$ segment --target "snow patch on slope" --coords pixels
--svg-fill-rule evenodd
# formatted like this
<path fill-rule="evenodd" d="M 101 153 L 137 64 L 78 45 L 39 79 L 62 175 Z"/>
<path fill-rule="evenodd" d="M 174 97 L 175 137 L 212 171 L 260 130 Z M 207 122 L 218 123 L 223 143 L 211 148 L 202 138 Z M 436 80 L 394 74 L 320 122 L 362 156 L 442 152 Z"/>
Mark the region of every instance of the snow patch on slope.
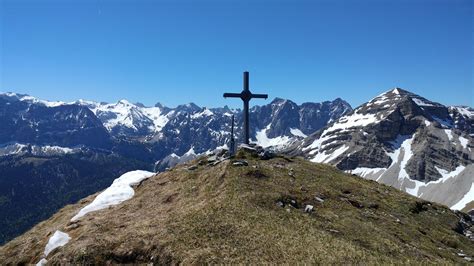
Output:
<path fill-rule="evenodd" d="M 449 129 L 445 129 L 444 131 L 446 134 L 450 142 L 451 140 L 452 142 L 453 137 L 452 132 L 453 131 Z"/>
<path fill-rule="evenodd" d="M 128 172 L 118 178 L 114 180 L 111 186 L 102 192 L 89 204 L 80 210 L 70 221 L 75 221 L 88 213 L 106 208 L 110 206 L 116 205 L 133 197 L 134 193 L 132 186 L 139 183 L 143 180 L 149 178 L 156 173 L 140 170 Z"/>
<path fill-rule="evenodd" d="M 459 139 L 461 146 L 465 149 L 467 149 L 468 141 L 469 140 L 465 138 L 461 136 L 460 135 Z"/>
<path fill-rule="evenodd" d="M 36 264 L 37 266 L 42 265 L 46 265 L 47 261 L 45 257 L 47 257 L 49 253 L 56 249 L 56 248 L 61 247 L 67 244 L 71 238 L 68 234 L 61 231 L 57 230 L 49 239 L 44 251 L 43 255 L 44 257 Z"/>
<path fill-rule="evenodd" d="M 259 131 L 257 131 L 256 136 L 256 140 L 257 144 L 264 148 L 270 147 L 272 146 L 276 147 L 280 147 L 285 146 L 289 144 L 291 140 L 288 136 L 281 136 L 274 138 L 269 138 L 266 133 L 270 128 L 270 123 L 267 127 Z"/>
<path fill-rule="evenodd" d="M 44 255 L 47 256 L 50 252 L 59 247 L 63 246 L 67 244 L 71 238 L 70 237 L 67 233 L 62 232 L 58 230 L 50 237 L 50 238 L 46 246 L 44 251 Z"/>
<path fill-rule="evenodd" d="M 378 172 L 388 170 L 385 168 L 374 168 L 361 167 L 357 168 L 354 168 L 356 169 L 346 171 L 346 172 L 357 175 L 363 177 L 370 175 L 380 173 Z"/>
<path fill-rule="evenodd" d="M 465 168 L 465 166 L 460 165 L 454 170 L 450 172 L 444 169 L 442 169 L 436 166 L 435 167 L 442 177 L 436 181 L 424 182 L 419 181 L 410 179 L 411 181 L 415 182 L 415 187 L 413 188 L 406 188 L 406 192 L 414 196 L 420 197 L 419 190 L 421 188 L 426 187 L 430 185 L 437 184 L 441 184 L 459 175 Z"/>
<path fill-rule="evenodd" d="M 344 130 L 355 127 L 362 127 L 375 123 L 379 121 L 376 116 L 375 114 L 360 114 L 356 112 L 355 113 L 349 116 L 344 116 L 340 118 L 337 122 L 327 129 L 324 132 L 321 136 L 323 136 L 329 133 L 333 132 L 337 130 Z"/>
<path fill-rule="evenodd" d="M 211 116 L 215 114 L 210 110 L 206 108 L 207 109 L 205 109 L 201 112 L 193 114 L 193 115 L 190 117 L 194 119 L 206 116 Z"/>
<path fill-rule="evenodd" d="M 469 191 L 464 195 L 462 199 L 451 207 L 451 209 L 456 210 L 461 210 L 466 207 L 467 204 L 473 201 L 474 201 L 474 182 L 473 182 Z"/>
<path fill-rule="evenodd" d="M 345 145 L 343 145 L 330 153 L 326 153 L 326 151 L 320 152 L 317 153 L 315 157 L 309 161 L 321 163 L 325 162 L 329 162 L 335 159 L 341 155 L 346 151 L 350 148 L 349 147 Z"/>
<path fill-rule="evenodd" d="M 295 136 L 305 138 L 307 137 L 307 135 L 303 133 L 300 129 L 294 128 L 290 128 L 290 133 Z"/>

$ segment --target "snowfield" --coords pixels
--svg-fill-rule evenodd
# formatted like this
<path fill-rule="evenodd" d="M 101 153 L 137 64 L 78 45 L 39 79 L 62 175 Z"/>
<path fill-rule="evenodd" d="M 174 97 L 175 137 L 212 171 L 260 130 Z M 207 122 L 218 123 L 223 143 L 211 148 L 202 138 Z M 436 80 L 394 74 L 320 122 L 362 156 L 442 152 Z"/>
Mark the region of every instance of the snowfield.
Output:
<path fill-rule="evenodd" d="M 104 209 L 110 206 L 116 205 L 133 197 L 134 193 L 132 186 L 154 175 L 156 173 L 140 170 L 128 172 L 113 181 L 112 185 L 101 193 L 89 204 L 80 210 L 70 221 L 75 221 L 88 213 L 99 210 Z"/>

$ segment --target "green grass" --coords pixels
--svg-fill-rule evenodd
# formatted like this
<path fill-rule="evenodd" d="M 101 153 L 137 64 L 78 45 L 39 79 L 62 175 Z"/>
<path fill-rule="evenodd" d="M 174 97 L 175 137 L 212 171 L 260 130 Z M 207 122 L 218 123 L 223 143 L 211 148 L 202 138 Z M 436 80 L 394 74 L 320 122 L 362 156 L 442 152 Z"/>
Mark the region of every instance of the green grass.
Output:
<path fill-rule="evenodd" d="M 134 198 L 110 209 L 97 212 L 80 221 L 80 227 L 69 231 L 65 226 L 70 218 L 81 206 L 69 206 L 62 212 L 21 237 L 0 248 L 0 259 L 8 258 L 22 250 L 30 250 L 31 254 L 17 257 L 6 262 L 35 262 L 42 250 L 29 244 L 33 237 L 43 239 L 42 248 L 47 240 L 44 235 L 60 227 L 72 236 L 71 242 L 54 252 L 48 260 L 52 262 L 91 263 L 108 263 L 151 262 L 166 264 L 176 262 L 187 263 L 333 263 L 337 264 L 360 263 L 462 263 L 467 261 L 455 254 L 461 250 L 467 255 L 474 256 L 474 246 L 472 242 L 453 230 L 459 219 L 458 215 L 441 205 L 420 200 L 393 188 L 344 173 L 328 165 L 316 164 L 301 159 L 281 157 L 266 161 L 260 160 L 240 151 L 236 159 L 248 159 L 249 166 L 241 167 L 232 166 L 232 161 L 227 161 L 215 166 L 200 165 L 195 171 L 186 170 L 192 163 L 178 167 L 149 179 L 137 188 Z M 295 199 L 299 208 L 277 205 L 278 201 L 288 202 Z M 313 213 L 304 213 L 306 203 L 314 206 Z M 325 198 L 322 204 L 315 200 L 315 196 Z"/>

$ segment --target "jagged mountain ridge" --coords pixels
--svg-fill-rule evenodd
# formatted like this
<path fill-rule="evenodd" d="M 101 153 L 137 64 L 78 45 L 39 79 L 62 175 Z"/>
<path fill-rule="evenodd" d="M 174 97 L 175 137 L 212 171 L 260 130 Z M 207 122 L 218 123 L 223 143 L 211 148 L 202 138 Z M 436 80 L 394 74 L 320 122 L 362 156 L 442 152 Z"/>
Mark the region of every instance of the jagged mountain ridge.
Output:
<path fill-rule="evenodd" d="M 30 106 L 47 110 L 62 108 L 91 110 L 95 117 L 89 113 L 85 116 L 95 120 L 96 126 L 100 128 L 102 136 L 105 129 L 110 135 L 102 137 L 88 138 L 101 143 L 107 143 L 104 147 L 116 150 L 123 150 L 123 147 L 117 147 L 117 142 L 111 144 L 109 139 L 122 140 L 129 142 L 144 144 L 151 156 L 156 161 L 174 153 L 180 156 L 192 149 L 198 154 L 212 150 L 227 143 L 230 138 L 230 116 L 235 115 L 236 123 L 235 133 L 237 141 L 241 136 L 242 113 L 239 109 L 233 110 L 227 107 L 221 108 L 202 108 L 192 103 L 171 108 L 165 107 L 158 103 L 155 107 L 146 107 L 141 104 L 133 104 L 125 100 L 111 104 L 80 100 L 71 103 L 42 101 L 27 95 L 8 93 L 0 95 L 5 99 L 9 99 L 12 106 L 17 104 L 17 116 L 30 110 Z M 349 104 L 341 99 L 319 103 L 305 103 L 298 105 L 289 100 L 276 98 L 269 104 L 261 106 L 254 106 L 251 110 L 251 137 L 264 146 L 275 145 L 287 145 L 312 133 L 329 122 L 352 110 Z M 20 141 L 15 138 L 15 134 L 10 134 L 10 137 L 4 139 L 1 143 L 37 144 L 34 137 Z M 82 132 L 84 125 L 79 128 L 68 127 L 67 123 L 62 123 L 64 131 Z M 64 142 L 63 146 L 71 147 L 77 144 L 73 142 Z M 50 143 L 45 141 L 46 145 L 62 146 L 54 142 Z M 10 119 L 16 114 L 7 114 L 4 119 Z M 98 145 L 87 145 L 89 140 L 84 139 L 85 145 L 95 147 Z M 24 120 L 28 122 L 32 119 L 21 117 L 20 121 Z M 76 114 L 69 117 L 83 119 Z M 96 118 L 103 123 L 101 128 Z M 49 136 L 55 136 L 53 131 Z M 19 127 L 16 131 L 24 129 Z M 13 123 L 11 128 L 16 128 Z"/>
<path fill-rule="evenodd" d="M 27 95 L 11 93 L 2 93 L 0 99 L 0 181 L 3 185 L 0 195 L 0 219 L 6 222 L 0 225 L 0 243 L 12 238 L 53 213 L 66 204 L 104 188 L 105 173 L 121 174 L 138 166 L 149 171 L 156 170 L 161 171 L 178 163 L 193 159 L 199 154 L 224 146 L 230 137 L 230 115 L 236 114 L 236 136 L 240 137 L 242 115 L 240 111 L 227 108 L 202 108 L 194 104 L 187 104 L 169 108 L 158 104 L 154 107 L 147 107 L 124 100 L 111 104 L 79 100 L 71 103 L 43 101 Z M 261 107 L 270 112 L 264 116 L 258 106 L 252 107 L 252 133 L 255 138 L 261 127 L 270 125 L 269 134 L 287 134 L 272 138 L 264 134 L 259 134 L 266 141 L 271 140 L 271 144 L 285 145 L 302 138 L 304 133 L 310 134 L 312 129 L 350 110 L 350 106 L 341 100 L 319 104 L 309 104 L 318 110 L 313 110 L 305 104 L 299 106 L 288 100 L 277 99 L 271 104 Z M 60 188 L 66 188 L 63 194 L 72 195 L 59 198 L 43 197 L 41 201 L 28 196 L 39 191 L 53 191 Z M 298 109 L 294 118 L 287 116 L 277 108 L 289 108 Z M 292 132 L 285 129 L 290 123 L 295 128 Z M 81 188 L 72 187 L 68 184 L 80 184 Z M 104 180 L 91 180 L 91 177 L 100 177 Z M 121 163 L 121 167 L 114 166 L 113 162 Z M 35 213 L 41 209 L 41 216 Z M 67 175 L 66 171 L 71 171 L 72 175 Z M 312 116 L 311 113 L 318 113 L 318 116 Z M 51 176 L 50 181 L 45 176 Z M 273 114 L 273 119 L 268 117 Z"/>
<path fill-rule="evenodd" d="M 378 96 L 315 133 L 295 146 L 296 152 L 315 162 L 323 162 L 335 165 L 340 169 L 391 185 L 416 196 L 460 209 L 465 208 L 474 198 L 472 198 L 474 180 L 472 126 L 473 117 L 472 108 L 460 107 L 448 107 L 428 100 L 420 96 L 404 90 L 396 88 Z"/>

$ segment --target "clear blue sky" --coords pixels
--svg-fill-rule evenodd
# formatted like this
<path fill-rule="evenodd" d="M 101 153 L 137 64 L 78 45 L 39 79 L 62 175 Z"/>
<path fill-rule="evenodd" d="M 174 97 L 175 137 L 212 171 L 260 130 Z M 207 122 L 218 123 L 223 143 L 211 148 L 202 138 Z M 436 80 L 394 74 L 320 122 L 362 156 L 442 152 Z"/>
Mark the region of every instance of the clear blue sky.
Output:
<path fill-rule="evenodd" d="M 356 106 L 393 87 L 397 86 L 420 94 L 429 99 L 446 104 L 460 104 L 474 106 L 473 31 L 473 1 L 446 0 L 338 1 L 232 1 L 226 0 L 204 1 L 124 1 L 84 0 L 80 1 L 0 0 L 1 57 L 0 68 L 0 91 L 13 91 L 51 100 L 74 100 L 79 98 L 112 102 L 123 98 L 148 105 L 160 102 L 170 106 L 193 101 L 202 106 L 242 106 L 238 100 L 222 98 L 222 92 L 240 92 L 242 88 L 242 71 L 250 71 L 251 90 L 255 93 L 267 93 L 272 97 L 288 98 L 298 102 L 331 100 L 339 96 Z M 254 100 L 252 104 L 263 104 L 263 100 Z"/>

